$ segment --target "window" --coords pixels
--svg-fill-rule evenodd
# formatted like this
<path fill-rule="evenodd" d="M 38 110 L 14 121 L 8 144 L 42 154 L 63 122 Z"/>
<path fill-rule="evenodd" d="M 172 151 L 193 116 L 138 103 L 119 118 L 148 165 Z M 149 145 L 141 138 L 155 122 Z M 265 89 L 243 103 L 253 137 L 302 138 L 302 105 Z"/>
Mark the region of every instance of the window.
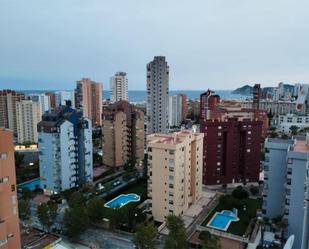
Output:
<path fill-rule="evenodd" d="M 6 152 L 2 152 L 1 154 L 0 152 L 0 159 L 5 160 L 7 159 L 8 155 Z"/>
<path fill-rule="evenodd" d="M 11 185 L 11 191 L 14 192 L 15 190 L 15 185 Z"/>

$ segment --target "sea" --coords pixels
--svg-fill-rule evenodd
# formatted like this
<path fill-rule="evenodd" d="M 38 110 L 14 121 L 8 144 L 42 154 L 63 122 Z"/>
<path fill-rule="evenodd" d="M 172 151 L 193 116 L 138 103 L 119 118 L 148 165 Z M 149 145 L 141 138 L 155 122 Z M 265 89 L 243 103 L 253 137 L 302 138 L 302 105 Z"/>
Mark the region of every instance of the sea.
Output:
<path fill-rule="evenodd" d="M 201 93 L 205 92 L 205 90 L 171 90 L 170 89 L 169 94 L 171 96 L 179 94 L 185 94 L 187 95 L 187 99 L 196 100 L 194 99 L 199 99 Z M 233 94 L 232 91 L 234 90 L 215 90 L 215 93 L 219 95 L 222 99 L 227 99 L 242 100 L 250 98 L 251 96 L 242 95 L 238 94 Z M 129 90 L 128 93 L 130 102 L 145 102 L 146 100 L 146 91 L 142 90 Z M 39 90 L 22 90 L 20 91 L 26 93 L 24 94 L 43 93 L 47 91 Z M 110 92 L 109 90 L 105 90 L 104 92 L 103 90 L 103 99 L 106 100 L 110 98 Z M 47 92 L 58 91 L 56 90 L 50 90 Z"/>

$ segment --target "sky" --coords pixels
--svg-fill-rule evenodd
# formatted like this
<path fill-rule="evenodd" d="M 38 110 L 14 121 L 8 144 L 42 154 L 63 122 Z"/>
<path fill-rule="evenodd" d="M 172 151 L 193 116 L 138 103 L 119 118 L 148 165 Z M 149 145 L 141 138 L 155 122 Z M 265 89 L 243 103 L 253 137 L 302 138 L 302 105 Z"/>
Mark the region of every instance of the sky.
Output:
<path fill-rule="evenodd" d="M 117 71 L 127 71 L 129 82 L 129 90 L 144 90 L 146 86 L 146 64 L 152 60 L 155 55 L 165 55 L 170 67 L 170 89 L 198 90 L 209 89 L 234 89 L 245 84 L 260 83 L 264 86 L 275 86 L 278 82 L 295 83 L 309 83 L 309 0 L 157 0 L 153 1 L 141 0 L 12 0 L 0 0 L 0 88 L 7 88 L 28 90 L 33 89 L 73 89 L 78 79 L 88 77 L 103 83 L 103 88 L 108 90 L 110 77 Z"/>

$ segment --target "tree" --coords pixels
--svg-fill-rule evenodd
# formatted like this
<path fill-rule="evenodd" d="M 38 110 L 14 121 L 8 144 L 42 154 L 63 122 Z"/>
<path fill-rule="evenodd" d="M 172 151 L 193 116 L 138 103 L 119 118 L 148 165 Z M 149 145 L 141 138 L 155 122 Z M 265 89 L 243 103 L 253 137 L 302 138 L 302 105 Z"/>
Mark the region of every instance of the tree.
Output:
<path fill-rule="evenodd" d="M 21 166 L 22 163 L 24 158 L 24 154 L 19 153 L 15 151 L 14 155 L 15 159 L 15 164 L 16 168 Z"/>
<path fill-rule="evenodd" d="M 292 135 L 297 135 L 299 128 L 298 126 L 294 125 L 293 125 L 289 128 L 290 130 Z"/>
<path fill-rule="evenodd" d="M 32 191 L 30 189 L 24 188 L 21 190 L 21 192 L 23 200 L 28 200 L 32 199 L 34 195 Z"/>
<path fill-rule="evenodd" d="M 87 206 L 87 211 L 89 219 L 93 222 L 97 222 L 102 220 L 104 216 L 104 202 L 103 200 L 98 198 L 91 199 Z"/>
<path fill-rule="evenodd" d="M 135 170 L 137 160 L 136 159 L 133 155 L 126 163 L 124 166 L 124 168 L 125 170 L 130 172 Z"/>
<path fill-rule="evenodd" d="M 156 239 L 158 233 L 156 228 L 153 223 L 148 223 L 150 224 L 140 224 L 137 228 L 136 232 L 133 238 L 133 242 L 137 249 L 155 249 L 156 247 L 155 239 Z"/>
<path fill-rule="evenodd" d="M 43 227 L 47 229 L 48 232 L 52 226 L 53 225 L 58 213 L 57 212 L 57 204 L 56 204 L 52 202 L 47 202 L 49 203 L 44 203 L 40 204 L 37 208 L 37 215 Z"/>
<path fill-rule="evenodd" d="M 202 231 L 199 236 L 199 239 L 203 241 L 202 244 L 202 248 L 205 249 L 221 249 L 221 246 L 219 242 L 219 238 L 215 236 L 213 236 L 210 232 L 206 231 Z"/>
<path fill-rule="evenodd" d="M 186 237 L 184 222 L 180 216 L 170 215 L 168 215 L 166 219 L 167 229 L 168 227 L 169 233 L 165 241 L 165 249 L 183 249 L 187 248 Z"/>
<path fill-rule="evenodd" d="M 65 233 L 71 238 L 75 238 L 79 236 L 82 232 L 84 232 L 89 224 L 89 220 L 86 209 L 84 207 L 80 206 L 73 207 L 75 208 L 69 207 L 65 212 L 64 219 Z"/>
<path fill-rule="evenodd" d="M 86 230 L 88 225 L 89 225 L 89 219 L 86 206 L 86 200 L 84 196 L 80 193 L 78 192 L 74 192 L 70 197 L 68 204 L 69 204 L 69 208 L 65 209 L 64 221 L 65 233 L 72 239 L 73 239 L 79 236 L 82 232 Z"/>
<path fill-rule="evenodd" d="M 257 186 L 251 185 L 249 189 L 252 195 L 256 196 L 259 192 L 259 188 Z"/>
<path fill-rule="evenodd" d="M 249 197 L 249 194 L 248 193 L 243 187 L 239 186 L 237 187 L 232 192 L 232 196 L 237 199 L 245 199 Z"/>
<path fill-rule="evenodd" d="M 30 201 L 27 199 L 23 199 L 18 202 L 19 216 L 21 220 L 25 221 L 29 221 L 31 214 L 30 205 Z"/>

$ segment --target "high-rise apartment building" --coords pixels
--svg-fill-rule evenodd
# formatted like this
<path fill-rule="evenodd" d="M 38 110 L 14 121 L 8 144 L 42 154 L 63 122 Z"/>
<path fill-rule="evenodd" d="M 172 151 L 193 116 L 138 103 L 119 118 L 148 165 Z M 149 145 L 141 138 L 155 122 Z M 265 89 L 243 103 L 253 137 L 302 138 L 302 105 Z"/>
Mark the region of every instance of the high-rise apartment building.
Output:
<path fill-rule="evenodd" d="M 307 134 L 307 137 L 286 140 L 280 139 L 272 139 L 268 138 L 265 142 L 266 156 L 265 154 L 264 171 L 263 210 L 264 215 L 269 218 L 283 217 L 287 225 L 287 236 L 294 235 L 295 237 L 293 248 L 308 249 L 309 229 L 309 196 L 308 192 L 309 180 L 308 175 L 309 171 L 308 167 L 309 163 L 309 138 Z"/>
<path fill-rule="evenodd" d="M 102 129 L 103 155 L 103 164 L 113 167 L 119 167 L 124 166 L 126 162 L 131 159 L 135 159 L 137 163 L 144 159 L 145 132 L 144 131 L 144 113 L 132 105 L 125 101 L 119 101 L 107 107 L 103 113 Z"/>
<path fill-rule="evenodd" d="M 168 214 L 181 215 L 188 209 L 190 205 L 198 201 L 202 194 L 202 169 L 203 147 L 203 134 L 186 130 L 180 131 L 182 132 L 167 135 L 163 134 L 152 134 L 147 137 L 148 153 L 148 197 L 150 198 L 152 207 L 152 213 L 155 221 L 163 222 Z"/>
<path fill-rule="evenodd" d="M 18 212 L 17 199 L 16 174 L 15 173 L 14 150 L 13 139 L 13 135 L 12 131 L 7 130 L 3 128 L 0 128 L 0 249 L 17 249 L 21 248 L 20 235 Z"/>
<path fill-rule="evenodd" d="M 38 125 L 38 136 L 40 169 L 41 187 L 47 194 L 56 193 L 92 182 L 93 176 L 92 142 L 92 130 L 91 121 L 88 119 L 83 117 L 81 112 L 79 112 L 69 107 L 62 106 L 49 113 L 44 114 L 41 121 Z"/>
<path fill-rule="evenodd" d="M 0 127 L 4 127 L 14 131 L 14 135 L 15 134 L 17 133 L 16 116 L 16 102 L 18 102 L 26 98 L 23 93 L 21 93 L 11 90 L 0 90 Z"/>
<path fill-rule="evenodd" d="M 24 143 L 26 142 L 37 143 L 38 140 L 37 125 L 41 120 L 41 103 L 39 102 L 35 102 L 31 100 L 23 100 L 21 101 L 16 103 L 16 109 L 17 131 L 17 139 L 18 143 Z"/>
<path fill-rule="evenodd" d="M 153 61 L 147 64 L 147 134 L 158 133 L 167 133 L 168 129 L 168 120 L 169 94 L 169 67 L 166 60 L 164 56 L 155 56 Z"/>
<path fill-rule="evenodd" d="M 92 122 L 93 126 L 101 125 L 102 121 L 102 84 L 91 80 L 90 78 L 84 78 L 81 80 L 77 81 L 76 90 L 76 108 L 82 110 L 84 117 L 85 117 L 89 118 Z"/>
<path fill-rule="evenodd" d="M 262 131 L 263 124 L 267 122 L 267 113 L 263 112 L 264 116 L 257 118 L 256 111 L 259 110 L 239 108 L 238 103 L 230 103 L 232 102 L 222 103 L 219 96 L 209 90 L 201 95 L 200 100 L 200 131 L 204 133 L 203 176 L 203 184 L 210 185 L 255 182 L 259 181 L 260 163 L 260 158 Z"/>
<path fill-rule="evenodd" d="M 56 108 L 56 96 L 54 92 L 47 92 L 46 95 L 49 96 L 50 102 L 50 108 L 52 109 Z"/>
<path fill-rule="evenodd" d="M 112 102 L 122 101 L 123 100 L 128 101 L 128 81 L 127 74 L 124 72 L 117 72 L 112 78 L 111 76 L 110 85 L 110 97 Z"/>
<path fill-rule="evenodd" d="M 32 101 L 37 102 L 40 104 L 41 108 L 41 110 L 42 114 L 43 114 L 48 111 L 49 111 L 51 107 L 50 102 L 50 96 L 46 94 L 42 93 L 43 94 L 32 94 L 29 96 Z"/>
<path fill-rule="evenodd" d="M 181 96 L 182 104 L 182 121 L 184 121 L 186 119 L 187 115 L 187 95 L 185 94 L 178 94 Z"/>
<path fill-rule="evenodd" d="M 177 94 L 179 95 L 169 96 L 169 127 L 177 126 L 177 127 L 181 125 L 182 121 L 185 120 L 186 116 L 186 95 L 182 94 Z"/>
<path fill-rule="evenodd" d="M 255 120 L 243 118 L 228 118 L 223 120 L 200 120 L 200 131 L 204 133 L 203 172 L 203 183 L 207 185 L 214 185 L 236 183 L 259 182 L 260 165 L 260 161 L 262 122 Z"/>
<path fill-rule="evenodd" d="M 76 105 L 75 104 L 75 95 L 74 91 L 56 91 L 55 94 L 55 107 L 64 106 L 66 106 L 69 101 L 70 103 L 72 108 L 74 109 Z"/>

